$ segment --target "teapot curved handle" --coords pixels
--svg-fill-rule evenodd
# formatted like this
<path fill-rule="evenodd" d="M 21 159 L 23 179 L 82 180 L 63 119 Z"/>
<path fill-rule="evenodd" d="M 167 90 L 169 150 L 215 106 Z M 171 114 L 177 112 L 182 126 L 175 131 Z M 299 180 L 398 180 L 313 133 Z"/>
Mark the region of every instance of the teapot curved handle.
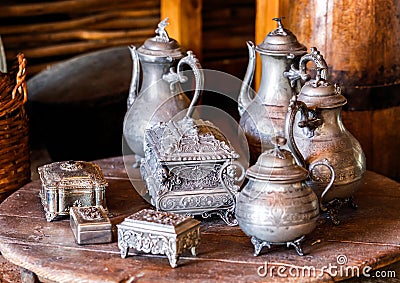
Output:
<path fill-rule="evenodd" d="M 229 160 L 224 163 L 221 167 L 219 173 L 219 179 L 221 183 L 223 188 L 229 193 L 235 202 L 236 204 L 236 197 L 239 192 L 240 188 L 240 187 L 235 184 L 240 182 L 244 179 L 245 175 L 245 170 L 241 163 L 234 161 Z M 237 170 L 238 167 L 240 170 L 240 174 L 238 177 L 236 176 Z"/>
<path fill-rule="evenodd" d="M 317 83 L 321 80 L 325 81 L 327 78 L 328 66 L 325 60 L 316 47 L 311 47 L 310 52 L 304 55 L 300 58 L 299 65 L 299 69 L 296 69 L 293 63 L 289 71 L 284 72 L 284 76 L 288 78 L 293 88 L 296 84 L 296 82 L 300 79 L 307 81 L 311 79 L 310 75 L 306 71 L 306 64 L 311 61 L 316 65 L 317 74 L 316 75 L 315 80 Z"/>
<path fill-rule="evenodd" d="M 331 173 L 331 177 L 329 182 L 327 186 L 324 189 L 321 195 L 319 202 L 320 209 L 323 211 L 325 211 L 328 209 L 323 205 L 322 201 L 327 192 L 331 189 L 335 179 L 335 172 L 332 166 L 328 161 L 327 159 L 323 159 L 323 160 L 312 163 L 309 168 L 309 172 L 311 179 L 313 174 L 313 172 L 312 174 L 314 168 L 317 166 L 325 166 L 329 169 Z"/>
<path fill-rule="evenodd" d="M 287 135 L 287 144 L 290 150 L 293 154 L 296 161 L 298 165 L 303 166 L 301 167 L 306 168 L 306 164 L 305 160 L 297 146 L 294 137 L 293 131 L 295 119 L 297 112 L 301 111 L 302 116 L 308 116 L 308 108 L 306 104 L 301 101 L 297 101 L 296 95 L 293 95 L 289 105 L 287 115 L 286 113 L 285 127 L 285 131 Z"/>
<path fill-rule="evenodd" d="M 140 74 L 140 68 L 138 54 L 135 46 L 131 45 L 129 48 L 131 55 L 133 64 L 132 69 L 132 76 L 129 93 L 127 101 L 127 109 L 129 110 L 132 105 L 136 99 L 138 95 L 139 80 Z"/>
<path fill-rule="evenodd" d="M 183 58 L 178 62 L 177 71 L 178 77 L 180 82 L 184 82 L 188 79 L 185 76 L 181 75 L 181 71 L 182 67 L 183 64 L 187 64 L 192 70 L 194 74 L 195 80 L 195 92 L 186 114 L 186 117 L 190 117 L 192 114 L 194 105 L 196 104 L 204 85 L 204 76 L 201 65 L 200 64 L 198 60 L 195 56 L 192 51 L 188 51 L 187 56 Z"/>
<path fill-rule="evenodd" d="M 318 116 L 317 112 L 307 107 L 305 103 L 297 100 L 296 94 L 294 94 L 289 104 L 288 111 L 286 115 L 285 126 L 285 131 L 287 135 L 288 142 L 288 146 L 295 158 L 298 164 L 306 168 L 305 161 L 299 150 L 297 146 L 294 138 L 293 131 L 295 119 L 297 112 L 301 111 L 301 118 L 298 124 L 298 127 L 303 128 L 308 138 L 314 137 L 314 131 L 324 123 Z"/>

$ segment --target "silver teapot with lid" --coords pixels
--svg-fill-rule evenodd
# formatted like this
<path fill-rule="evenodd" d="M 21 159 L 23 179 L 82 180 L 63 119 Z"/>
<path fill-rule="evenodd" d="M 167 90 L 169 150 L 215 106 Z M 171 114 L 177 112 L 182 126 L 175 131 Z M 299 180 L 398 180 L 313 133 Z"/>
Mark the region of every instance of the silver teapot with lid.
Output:
<path fill-rule="evenodd" d="M 292 64 L 297 64 L 301 56 L 307 53 L 307 48 L 298 42 L 296 36 L 289 30 L 283 27 L 280 17 L 272 19 L 278 22 L 278 27 L 267 35 L 262 43 L 255 47 L 252 41 L 247 42 L 249 53 L 249 62 L 238 99 L 238 104 L 239 114 L 241 115 L 240 124 L 246 135 L 249 144 L 251 157 L 251 163 L 255 162 L 260 154 L 267 149 L 273 148 L 270 138 L 276 136 L 284 136 L 285 119 L 288 105 L 292 95 L 292 91 L 290 83 L 284 75 L 284 72 L 289 71 Z M 254 74 L 256 59 L 256 51 L 260 54 L 262 65 L 262 74 L 260 86 L 256 95 L 250 87 Z"/>
<path fill-rule="evenodd" d="M 299 255 L 303 255 L 301 243 L 305 236 L 313 231 L 319 217 L 319 204 L 317 196 L 305 181 L 312 172 L 313 166 L 309 171 L 297 164 L 290 151 L 280 148 L 286 144 L 286 139 L 282 137 L 276 137 L 270 140 L 274 143 L 274 149 L 267 150 L 260 155 L 256 163 L 248 169 L 245 174 L 248 180 L 242 191 L 230 182 L 223 182 L 226 188 L 236 199 L 235 215 L 240 228 L 250 237 L 255 249 L 254 256 L 258 255 L 264 246 L 279 245 L 281 244 L 294 247 Z M 321 160 L 318 164 L 312 166 L 323 165 L 331 171 L 331 182 L 324 188 L 324 195 L 328 192 L 333 182 L 334 176 L 333 168 L 325 160 Z M 221 178 L 227 172 L 237 172 L 237 164 L 229 164 L 221 169 Z M 235 180 L 239 181 L 244 176 L 238 176 Z"/>
<path fill-rule="evenodd" d="M 303 78 L 307 80 L 298 95 L 294 95 L 289 107 L 286 123 L 286 129 L 288 137 L 288 145 L 299 164 L 307 168 L 313 167 L 313 176 L 307 183 L 317 194 L 321 201 L 328 210 L 328 215 L 334 224 L 339 224 L 338 213 L 341 206 L 345 204 L 356 207 L 353 201 L 353 195 L 360 185 L 366 170 L 366 163 L 364 154 L 360 144 L 344 126 L 341 117 L 341 109 L 347 102 L 346 98 L 342 95 L 339 87 L 327 81 L 328 67 L 323 57 L 316 48 L 311 48 L 311 52 L 303 56 L 300 61 L 298 70 L 294 67 L 284 75 L 291 79 L 292 85 L 295 85 L 297 80 Z M 334 169 L 336 177 L 331 190 L 326 194 L 322 194 L 323 189 L 330 179 L 330 173 L 323 167 L 314 167 L 315 161 L 326 159 Z M 310 61 L 315 63 L 317 74 L 312 80 L 306 72 L 306 64 Z M 297 115 L 298 111 L 302 115 Z"/>
<path fill-rule="evenodd" d="M 190 103 L 195 104 L 198 97 L 199 87 L 203 81 L 203 73 L 199 70 L 202 68 L 192 52 L 188 50 L 186 58 L 177 41 L 169 37 L 165 29 L 168 24 L 168 17 L 158 24 L 155 37 L 147 39 L 142 46 L 137 49 L 134 46 L 130 47 L 133 63 L 133 68 L 132 77 L 129 95 L 127 103 L 128 110 L 125 116 L 123 130 L 125 139 L 130 149 L 134 152 L 137 157 L 144 157 L 144 135 L 146 129 L 160 122 L 166 122 L 172 119 L 176 115 L 189 107 Z M 196 82 L 196 89 L 191 102 L 182 90 L 181 83 L 183 83 L 188 79 L 182 73 L 183 64 L 189 65 L 193 71 Z M 139 90 L 140 66 L 142 69 L 142 79 L 140 91 Z"/>

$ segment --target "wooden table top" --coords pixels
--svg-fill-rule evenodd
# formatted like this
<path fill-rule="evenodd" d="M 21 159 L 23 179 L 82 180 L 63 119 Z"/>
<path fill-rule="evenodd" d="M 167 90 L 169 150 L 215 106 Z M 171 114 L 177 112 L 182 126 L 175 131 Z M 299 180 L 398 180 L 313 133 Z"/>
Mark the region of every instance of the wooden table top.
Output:
<path fill-rule="evenodd" d="M 249 238 L 238 227 L 229 227 L 217 218 L 203 220 L 201 226 L 201 241 L 196 258 L 189 253 L 181 255 L 176 269 L 171 268 L 166 256 L 137 253 L 131 249 L 127 258 L 122 259 L 116 241 L 109 244 L 85 245 L 76 245 L 68 219 L 47 223 L 38 194 L 41 186 L 40 181 L 34 181 L 26 185 L 12 195 L 0 205 L 0 250 L 4 257 L 13 263 L 33 272 L 42 280 L 61 282 L 130 282 L 134 281 L 153 282 L 205 281 L 210 282 L 298 281 L 302 278 L 306 281 L 334 281 L 348 278 L 357 274 L 349 269 L 358 270 L 361 275 L 363 267 L 373 277 L 374 270 L 400 260 L 400 184 L 378 174 L 367 171 L 363 184 L 355 196 L 359 209 L 344 208 L 341 212 L 341 225 L 335 226 L 329 221 L 322 220 L 315 231 L 307 237 L 302 246 L 306 255 L 301 258 L 292 247 L 288 249 L 284 246 L 274 246 L 269 250 L 265 247 L 257 258 L 253 254 L 254 250 Z M 148 203 L 142 199 L 133 187 L 126 173 L 122 157 L 97 160 L 109 183 L 106 194 L 108 209 L 113 216 L 111 220 L 113 224 L 119 223 L 127 216 L 141 209 L 151 207 Z M 136 171 L 135 175 L 139 181 L 140 175 Z M 328 266 L 334 267 L 329 273 Z M 340 260 L 347 262 L 341 265 Z M 298 277 L 305 274 L 305 278 Z"/>

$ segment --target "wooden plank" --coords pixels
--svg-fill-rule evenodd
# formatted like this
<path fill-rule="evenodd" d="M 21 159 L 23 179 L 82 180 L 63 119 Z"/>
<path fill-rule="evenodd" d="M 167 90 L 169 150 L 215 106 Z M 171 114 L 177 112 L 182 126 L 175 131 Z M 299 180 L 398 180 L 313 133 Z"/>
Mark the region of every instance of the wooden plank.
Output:
<path fill-rule="evenodd" d="M 55 44 L 51 46 L 47 46 L 25 49 L 24 53 L 27 58 L 40 58 L 54 56 L 73 55 L 106 48 L 106 47 L 121 46 L 125 45 L 127 46 L 132 44 L 135 45 L 142 43 L 148 37 L 138 37 L 133 39 L 128 38 L 109 40 L 111 41 L 100 40 L 86 41 L 73 43 Z M 10 60 L 11 58 L 6 57 Z"/>
<path fill-rule="evenodd" d="M 194 0 L 190 1 L 180 0 L 161 0 L 161 19 L 168 17 L 170 24 L 167 29 L 169 36 L 177 40 L 179 44 L 188 50 L 192 50 L 201 63 L 202 57 L 202 0 Z"/>
<path fill-rule="evenodd" d="M 133 26 L 140 27 L 147 26 L 153 24 L 155 19 L 146 18 L 150 16 L 157 16 L 160 10 L 152 9 L 151 10 L 137 11 L 115 11 L 92 15 L 84 15 L 78 18 L 74 18 L 66 21 L 62 21 L 34 23 L 27 25 L 4 25 L 0 27 L 0 34 L 5 35 L 32 33 L 43 33 L 59 31 L 64 31 L 79 28 L 95 27 L 99 28 L 103 27 L 99 24 L 115 21 L 121 18 L 127 21 L 133 22 Z M 146 17 L 144 19 L 139 17 Z"/>
<path fill-rule="evenodd" d="M 125 30 L 109 31 L 94 31 L 81 29 L 77 29 L 72 31 L 68 31 L 51 33 L 33 34 L 17 35 L 8 37 L 6 42 L 7 46 L 11 47 L 20 45 L 24 45 L 28 46 L 34 40 L 41 41 L 43 45 L 41 46 L 43 47 L 47 44 L 55 44 L 58 42 L 72 42 L 78 40 L 89 40 L 87 41 L 96 40 L 100 40 L 123 39 L 132 38 L 136 37 L 143 38 L 147 37 L 154 29 L 137 29 L 129 31 Z"/>
<path fill-rule="evenodd" d="M 107 0 L 87 0 L 83 1 L 75 0 L 66 0 L 68 1 L 63 1 L 40 3 L 19 4 L 2 6 L 0 10 L 0 18 L 13 17 L 23 17 L 27 15 L 33 16 L 53 14 L 72 13 L 79 11 L 91 10 L 92 11 L 106 11 L 110 9 L 110 2 Z M 141 8 L 153 7 L 158 4 L 159 0 L 133 1 L 120 0 L 113 2 L 113 7 L 120 7 L 122 3 L 123 7 L 129 4 L 130 7 Z"/>
<path fill-rule="evenodd" d="M 160 0 L 154 0 L 142 2 L 119 0 L 112 3 L 102 0 L 88 0 L 82 1 L 68 0 L 52 2 L 44 1 L 4 5 L 0 8 L 0 16 L 3 20 L 0 29 L 4 42 L 4 47 L 7 61 L 11 64 L 18 52 L 23 51 L 28 59 L 29 67 L 27 71 L 28 77 L 32 77 L 44 68 L 60 61 L 65 60 L 83 53 L 119 45 L 140 45 L 148 38 L 154 36 L 154 31 L 158 23 L 160 10 Z"/>

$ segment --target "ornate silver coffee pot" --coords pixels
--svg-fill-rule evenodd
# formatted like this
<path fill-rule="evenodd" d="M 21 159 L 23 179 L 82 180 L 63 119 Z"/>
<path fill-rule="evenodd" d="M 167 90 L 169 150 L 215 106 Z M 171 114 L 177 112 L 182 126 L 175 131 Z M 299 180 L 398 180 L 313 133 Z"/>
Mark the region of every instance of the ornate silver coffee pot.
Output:
<path fill-rule="evenodd" d="M 127 103 L 128 109 L 124 121 L 124 136 L 129 147 L 138 156 L 137 160 L 144 156 L 144 135 L 146 129 L 160 122 L 166 122 L 172 119 L 176 115 L 189 107 L 190 101 L 184 93 L 180 84 L 188 79 L 181 74 L 182 67 L 185 63 L 192 68 L 196 81 L 196 90 L 191 103 L 194 104 L 198 98 L 199 88 L 203 81 L 203 75 L 200 71 L 201 67 L 198 61 L 189 50 L 186 57 L 182 58 L 184 56 L 179 45 L 176 40 L 169 38 L 165 28 L 168 25 L 167 18 L 160 22 L 156 30 L 157 36 L 147 39 L 140 48 L 130 47 L 133 63 L 133 70 L 130 91 Z M 142 77 L 141 90 L 139 91 L 140 64 L 143 72 Z"/>
<path fill-rule="evenodd" d="M 311 48 L 311 52 L 302 57 L 299 64 L 299 70 L 293 67 L 286 75 L 291 78 L 293 85 L 300 78 L 306 78 L 306 64 L 310 61 L 315 62 L 317 73 L 315 79 L 307 80 L 298 96 L 294 96 L 289 107 L 286 123 L 286 129 L 289 139 L 288 144 L 298 163 L 306 168 L 314 167 L 312 177 L 307 183 L 317 194 L 321 201 L 328 210 L 328 215 L 334 224 L 339 224 L 338 211 L 341 206 L 347 202 L 351 207 L 356 207 L 352 200 L 353 195 L 360 185 L 366 169 L 365 157 L 359 142 L 347 131 L 342 122 L 341 115 L 342 106 L 347 103 L 346 98 L 342 95 L 339 87 L 330 83 L 326 80 L 328 69 L 327 65 L 323 57 L 316 48 Z M 334 169 L 336 177 L 332 188 L 326 195 L 322 194 L 322 189 L 329 180 L 330 174 L 324 167 L 314 166 L 315 162 L 322 159 L 327 159 Z M 299 111 L 302 115 L 296 115 Z"/>
<path fill-rule="evenodd" d="M 250 237 L 255 249 L 254 256 L 258 255 L 264 246 L 270 247 L 276 244 L 283 244 L 294 247 L 299 255 L 303 255 L 301 243 L 305 236 L 313 231 L 316 226 L 316 222 L 319 216 L 319 204 L 317 196 L 311 188 L 306 185 L 305 180 L 309 177 L 309 172 L 304 168 L 296 164 L 291 152 L 281 148 L 287 141 L 282 136 L 271 139 L 275 147 L 262 153 L 255 164 L 246 171 L 248 182 L 240 193 L 238 187 L 232 183 L 232 177 L 223 183 L 228 191 L 236 197 L 236 206 L 235 213 L 239 226 Z M 331 171 L 331 180 L 325 188 L 323 194 L 327 193 L 333 183 L 334 175 L 333 169 L 324 159 L 310 167 L 310 173 L 314 166 L 323 165 Z M 237 170 L 238 164 L 226 164 L 220 172 L 222 178 L 230 172 L 234 174 Z M 239 181 L 243 176 L 235 178 Z"/>
<path fill-rule="evenodd" d="M 247 42 L 249 53 L 249 62 L 238 100 L 238 104 L 239 114 L 241 115 L 240 124 L 246 135 L 250 147 L 251 163 L 254 163 L 262 152 L 273 147 L 270 141 L 271 137 L 278 136 L 284 136 L 284 128 L 287 109 L 292 93 L 291 87 L 289 81 L 284 77 L 283 73 L 289 70 L 292 64 L 297 64 L 300 57 L 306 53 L 306 47 L 299 43 L 295 35 L 290 31 L 284 28 L 280 18 L 274 18 L 278 23 L 278 28 L 269 33 L 261 44 L 255 47 L 252 41 Z M 256 96 L 250 87 L 253 78 L 255 66 L 255 51 L 259 52 L 262 62 L 262 74 L 261 83 Z"/>

